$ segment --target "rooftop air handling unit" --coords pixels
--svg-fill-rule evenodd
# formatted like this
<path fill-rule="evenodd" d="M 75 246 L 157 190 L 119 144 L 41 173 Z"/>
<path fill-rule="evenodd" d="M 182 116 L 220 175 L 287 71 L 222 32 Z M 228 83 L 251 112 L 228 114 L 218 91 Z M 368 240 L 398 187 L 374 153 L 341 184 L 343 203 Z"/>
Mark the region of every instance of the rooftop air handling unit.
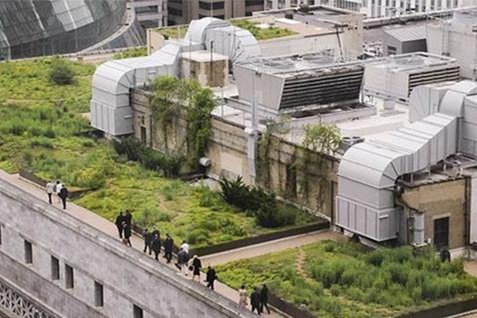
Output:
<path fill-rule="evenodd" d="M 409 53 L 371 61 L 365 64 L 364 83 L 364 94 L 408 102 L 411 92 L 415 87 L 427 84 L 450 81 L 459 81 L 459 66 L 455 59 L 424 53 Z"/>
<path fill-rule="evenodd" d="M 412 121 L 397 130 L 380 134 L 361 143 L 356 144 L 344 153 L 339 167 L 338 178 L 338 194 L 336 200 L 336 210 L 335 221 L 337 225 L 349 231 L 379 242 L 398 238 L 400 207 L 395 204 L 395 187 L 397 179 L 405 175 L 430 171 L 432 166 L 456 153 L 461 153 L 473 156 L 477 156 L 477 82 L 464 81 L 449 86 L 444 93 L 442 85 L 437 85 L 435 93 L 430 85 L 415 88 L 412 92 L 409 105 Z"/>

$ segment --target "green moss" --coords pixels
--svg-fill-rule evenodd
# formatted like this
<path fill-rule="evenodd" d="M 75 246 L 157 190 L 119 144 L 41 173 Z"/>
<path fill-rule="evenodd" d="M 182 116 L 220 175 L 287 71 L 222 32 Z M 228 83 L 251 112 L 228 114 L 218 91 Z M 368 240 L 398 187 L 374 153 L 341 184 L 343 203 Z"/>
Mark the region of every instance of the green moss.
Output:
<path fill-rule="evenodd" d="M 265 283 L 269 284 L 273 292 L 296 305 L 305 305 L 311 312 L 320 317 L 393 317 L 409 312 L 413 312 L 439 305 L 446 302 L 475 297 L 477 293 L 477 280 L 464 272 L 462 260 L 456 260 L 451 263 L 442 263 L 431 248 L 420 255 L 415 255 L 410 247 L 369 251 L 358 244 L 326 241 L 302 247 L 305 255 L 303 267 L 304 275 L 297 272 L 296 264 L 298 249 L 293 249 L 245 260 L 238 261 L 217 267 L 218 276 L 226 283 L 235 289 L 244 284 L 250 289 L 257 285 Z"/>

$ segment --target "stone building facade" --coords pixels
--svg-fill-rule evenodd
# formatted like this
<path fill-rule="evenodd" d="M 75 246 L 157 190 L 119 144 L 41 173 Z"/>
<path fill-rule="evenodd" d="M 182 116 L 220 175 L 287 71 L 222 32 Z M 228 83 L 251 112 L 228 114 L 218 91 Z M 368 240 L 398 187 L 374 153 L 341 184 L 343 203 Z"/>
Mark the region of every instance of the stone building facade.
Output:
<path fill-rule="evenodd" d="M 402 225 L 400 238 L 403 243 L 413 243 L 414 229 L 406 225 L 413 222 L 407 222 L 408 219 L 416 217 L 416 215 L 422 214 L 424 223 L 424 238 L 427 243 L 430 243 L 439 248 L 446 247 L 452 250 L 466 246 L 469 242 L 468 235 L 468 194 L 470 183 L 468 179 L 463 177 L 459 177 L 435 182 L 404 186 L 403 192 L 398 201 L 403 207 L 403 213 L 401 223 Z"/>
<path fill-rule="evenodd" d="M 252 317 L 251 313 L 240 310 L 235 303 L 209 290 L 203 286 L 181 277 L 165 265 L 159 263 L 137 251 L 127 247 L 118 240 L 102 232 L 14 186 L 0 179 L 0 288 L 5 285 L 13 286 L 16 293 L 25 293 L 38 304 L 47 309 L 48 317 L 86 317 L 90 318 L 111 317 L 119 318 L 184 317 L 213 318 Z M 0 312 L 11 309 L 4 303 L 0 303 Z"/>
<path fill-rule="evenodd" d="M 310 209 L 331 219 L 333 217 L 334 199 L 336 191 L 336 173 L 338 165 L 338 159 L 307 151 L 306 164 L 304 158 L 305 150 L 298 145 L 272 135 L 266 149 L 257 152 L 266 153 L 262 158 L 257 158 L 257 185 L 270 190 L 280 196 Z M 217 179 L 224 177 L 231 178 L 242 177 L 245 183 L 252 184 L 256 181 L 250 178 L 250 167 L 248 157 L 248 136 L 244 126 L 213 115 L 211 119 L 212 131 L 207 150 L 206 157 L 212 161 L 208 171 L 208 175 Z M 134 128 L 135 136 L 149 146 L 160 151 L 170 153 L 187 153 L 187 122 L 184 115 L 176 117 L 165 130 L 154 121 L 149 104 L 147 91 L 135 90 L 132 95 L 132 103 L 134 111 Z M 305 164 L 306 169 L 296 169 L 300 163 Z M 167 131 L 167 138 L 164 138 L 164 131 Z"/>

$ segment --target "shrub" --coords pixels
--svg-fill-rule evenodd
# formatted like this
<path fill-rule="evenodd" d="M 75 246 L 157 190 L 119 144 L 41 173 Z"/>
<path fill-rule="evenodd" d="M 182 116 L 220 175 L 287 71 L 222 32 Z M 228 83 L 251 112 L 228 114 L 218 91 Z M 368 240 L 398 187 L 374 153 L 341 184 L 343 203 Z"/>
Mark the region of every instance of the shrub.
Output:
<path fill-rule="evenodd" d="M 62 59 L 56 59 L 52 64 L 50 68 L 49 77 L 50 82 L 57 85 L 69 85 L 74 83 L 74 72 L 70 64 L 66 61 Z"/>
<path fill-rule="evenodd" d="M 190 231 L 188 235 L 187 236 L 187 241 L 191 244 L 199 244 L 205 242 L 206 242 L 209 237 L 209 233 L 204 229 L 195 229 L 191 231 Z"/>

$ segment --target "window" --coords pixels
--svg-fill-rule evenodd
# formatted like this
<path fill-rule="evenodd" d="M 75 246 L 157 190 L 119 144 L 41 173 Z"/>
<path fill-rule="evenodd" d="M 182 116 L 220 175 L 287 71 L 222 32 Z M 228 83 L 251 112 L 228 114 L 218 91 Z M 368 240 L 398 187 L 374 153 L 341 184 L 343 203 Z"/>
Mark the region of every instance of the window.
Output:
<path fill-rule="evenodd" d="M 199 4 L 199 8 L 205 10 L 215 10 L 224 9 L 224 2 L 204 2 L 200 1 Z"/>
<path fill-rule="evenodd" d="M 388 55 L 395 55 L 397 50 L 396 47 L 392 46 L 387 45 L 389 46 L 387 46 Z"/>
<path fill-rule="evenodd" d="M 66 264 L 65 265 L 65 285 L 67 289 L 73 289 L 74 287 L 74 272 L 72 267 Z"/>
<path fill-rule="evenodd" d="M 449 246 L 449 217 L 444 217 L 446 218 L 435 219 L 434 222 L 434 243 L 435 247 L 440 248 L 448 248 Z"/>
<path fill-rule="evenodd" d="M 25 263 L 30 264 L 34 263 L 33 262 L 32 247 L 32 245 L 29 241 L 25 240 L 24 243 L 25 262 Z"/>
<path fill-rule="evenodd" d="M 51 279 L 54 280 L 59 280 L 60 278 L 60 268 L 59 261 L 56 257 L 52 256 L 51 257 Z"/>
<path fill-rule="evenodd" d="M 146 127 L 142 127 L 144 126 L 140 127 L 141 135 L 141 142 L 144 144 L 148 143 L 147 142 L 147 132 Z"/>
<path fill-rule="evenodd" d="M 104 303 L 104 296 L 103 289 L 103 285 L 97 282 L 94 283 L 95 299 L 95 306 L 98 307 L 103 307 Z"/>
<path fill-rule="evenodd" d="M 133 305 L 133 318 L 143 318 L 143 310 L 139 307 L 137 305 Z"/>

